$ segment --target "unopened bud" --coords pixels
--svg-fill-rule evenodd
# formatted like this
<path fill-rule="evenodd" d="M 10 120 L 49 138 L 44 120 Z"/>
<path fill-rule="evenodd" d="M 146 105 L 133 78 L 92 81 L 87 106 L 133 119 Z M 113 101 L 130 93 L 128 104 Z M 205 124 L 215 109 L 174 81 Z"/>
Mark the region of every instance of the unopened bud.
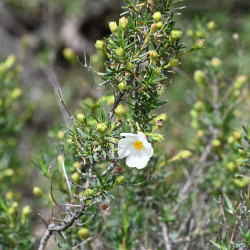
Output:
<path fill-rule="evenodd" d="M 125 177 L 123 176 L 118 176 L 115 181 L 117 183 L 115 184 L 120 184 L 124 181 Z"/>
<path fill-rule="evenodd" d="M 38 197 L 42 197 L 43 196 L 43 192 L 42 192 L 41 188 L 37 187 L 34 187 L 33 190 L 33 194 Z"/>
<path fill-rule="evenodd" d="M 30 215 L 32 211 L 29 205 L 24 207 L 23 206 L 22 213 L 22 219 L 21 220 L 22 224 L 25 222 L 26 218 Z"/>
<path fill-rule="evenodd" d="M 7 200 L 12 200 L 13 198 L 13 193 L 14 192 L 11 191 L 7 192 L 5 196 Z"/>
<path fill-rule="evenodd" d="M 197 137 L 200 138 L 204 136 L 204 131 L 202 130 L 198 130 L 197 133 Z"/>
<path fill-rule="evenodd" d="M 156 121 L 156 123 L 159 129 L 161 129 L 164 124 L 164 123 L 163 119 L 160 119 Z"/>
<path fill-rule="evenodd" d="M 221 65 L 222 64 L 221 60 L 217 57 L 213 57 L 211 60 L 211 64 L 214 69 L 218 69 Z"/>
<path fill-rule="evenodd" d="M 169 39 L 170 37 L 170 41 L 175 41 L 181 38 L 181 37 L 183 33 L 182 31 L 178 30 L 173 30 L 170 32 Z"/>
<path fill-rule="evenodd" d="M 155 24 L 157 24 L 157 28 L 160 29 L 163 27 L 163 23 L 164 22 L 160 21 Z"/>
<path fill-rule="evenodd" d="M 71 48 L 68 47 L 64 49 L 63 52 L 63 56 L 68 62 L 72 63 L 72 64 L 76 62 L 76 56 L 74 50 Z"/>
<path fill-rule="evenodd" d="M 247 80 L 247 79 L 246 75 L 239 75 L 236 79 L 233 85 L 234 89 L 240 89 Z"/>
<path fill-rule="evenodd" d="M 118 57 L 122 57 L 124 54 L 124 49 L 120 47 L 118 47 L 115 51 L 115 53 Z"/>
<path fill-rule="evenodd" d="M 102 51 L 106 50 L 106 45 L 103 41 L 99 40 L 97 40 L 95 44 L 96 49 L 100 51 Z"/>
<path fill-rule="evenodd" d="M 133 63 L 129 62 L 126 63 L 126 68 L 125 66 L 126 70 L 130 71 L 133 70 L 134 66 Z"/>
<path fill-rule="evenodd" d="M 195 44 L 191 47 L 195 50 L 199 50 L 203 48 L 204 47 L 205 39 L 199 39 L 199 40 L 195 42 Z"/>
<path fill-rule="evenodd" d="M 180 63 L 178 59 L 176 58 L 172 58 L 174 59 L 171 59 L 169 63 L 170 67 L 177 67 Z"/>
<path fill-rule="evenodd" d="M 67 139 L 67 143 L 71 145 L 73 144 L 73 140 L 71 139 Z"/>
<path fill-rule="evenodd" d="M 81 163 L 77 161 L 77 162 L 74 163 L 74 166 L 80 170 L 81 168 Z"/>
<path fill-rule="evenodd" d="M 151 26 L 151 32 L 153 32 L 157 31 L 158 28 L 156 23 L 153 23 Z"/>
<path fill-rule="evenodd" d="M 153 14 L 153 18 L 156 22 L 160 20 L 162 16 L 161 14 L 162 13 L 158 11 Z"/>
<path fill-rule="evenodd" d="M 88 196 L 93 196 L 94 192 L 92 189 L 87 189 L 85 193 L 87 197 Z"/>
<path fill-rule="evenodd" d="M 125 29 L 126 28 L 128 24 L 128 20 L 124 17 L 123 17 L 119 19 L 119 26 L 121 29 Z"/>
<path fill-rule="evenodd" d="M 150 57 L 152 60 L 156 60 L 157 59 L 159 55 L 158 54 L 155 50 L 151 51 L 150 52 Z"/>
<path fill-rule="evenodd" d="M 64 135 L 64 131 L 63 130 L 59 130 L 57 134 L 57 138 L 61 140 L 63 139 Z"/>
<path fill-rule="evenodd" d="M 96 130 L 101 134 L 105 133 L 108 129 L 107 125 L 104 123 L 98 123 L 96 126 Z"/>
<path fill-rule="evenodd" d="M 113 35 L 114 34 L 116 36 L 117 36 L 118 26 L 116 22 L 110 22 L 109 25 L 109 27 Z"/>
<path fill-rule="evenodd" d="M 181 159 L 185 159 L 189 158 L 192 154 L 192 152 L 188 150 L 183 150 L 178 153 L 178 154 Z"/>
<path fill-rule="evenodd" d="M 212 143 L 213 147 L 217 148 L 221 146 L 221 141 L 217 139 L 213 140 Z"/>
<path fill-rule="evenodd" d="M 187 36 L 189 37 L 193 37 L 194 35 L 194 34 L 193 30 L 189 29 L 187 31 Z"/>
<path fill-rule="evenodd" d="M 79 183 L 80 179 L 79 173 L 78 172 L 74 172 L 71 176 L 71 178 L 75 183 Z"/>
<path fill-rule="evenodd" d="M 228 143 L 228 144 L 232 145 L 235 141 L 235 140 L 233 136 L 229 136 L 227 141 Z"/>
<path fill-rule="evenodd" d="M 124 92 L 124 91 L 126 88 L 126 86 L 124 82 L 120 82 L 118 85 L 119 90 L 122 92 Z"/>
<path fill-rule="evenodd" d="M 78 236 L 82 238 L 87 239 L 89 236 L 89 230 L 86 228 L 84 227 L 78 230 Z"/>
<path fill-rule="evenodd" d="M 114 111 L 117 117 L 120 118 L 126 113 L 126 110 L 123 105 L 119 104 L 121 105 L 118 105 L 117 107 Z"/>
<path fill-rule="evenodd" d="M 196 70 L 194 73 L 194 77 L 193 75 L 194 81 L 198 84 L 200 85 L 198 86 L 204 87 L 205 83 L 205 73 L 201 70 Z"/>
<path fill-rule="evenodd" d="M 226 165 L 226 169 L 231 172 L 233 172 L 237 170 L 237 167 L 235 163 L 234 162 L 230 162 Z"/>
<path fill-rule="evenodd" d="M 242 136 L 241 132 L 239 131 L 235 131 L 233 134 L 235 140 L 240 140 Z"/>
<path fill-rule="evenodd" d="M 208 30 L 214 30 L 216 26 L 215 22 L 214 21 L 210 21 L 207 25 Z"/>
<path fill-rule="evenodd" d="M 164 139 L 163 135 L 159 134 L 146 134 L 149 136 L 155 141 L 157 142 L 161 141 L 165 140 Z"/>
<path fill-rule="evenodd" d="M 194 105 L 194 109 L 197 111 L 201 111 L 203 108 L 203 103 L 201 101 L 197 101 Z"/>
<path fill-rule="evenodd" d="M 204 36 L 202 31 L 201 30 L 197 30 L 195 33 L 196 37 L 201 38 Z"/>
<path fill-rule="evenodd" d="M 80 114 L 82 113 L 78 114 L 77 115 L 77 120 L 81 123 L 83 123 L 85 119 L 85 118 L 84 114 Z"/>

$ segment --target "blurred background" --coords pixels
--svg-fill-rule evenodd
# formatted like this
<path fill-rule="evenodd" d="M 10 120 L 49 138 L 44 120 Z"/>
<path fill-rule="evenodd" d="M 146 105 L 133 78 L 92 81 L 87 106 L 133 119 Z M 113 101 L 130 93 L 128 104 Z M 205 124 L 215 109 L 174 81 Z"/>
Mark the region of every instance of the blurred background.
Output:
<path fill-rule="evenodd" d="M 16 55 L 16 65 L 20 66 L 16 79 L 17 84 L 22 93 L 22 105 L 18 106 L 15 116 L 16 122 L 24 120 L 22 131 L 15 135 L 17 146 L 15 150 L 15 156 L 19 157 L 15 164 L 20 165 L 20 176 L 14 180 L 15 191 L 20 197 L 24 197 L 23 204 L 29 204 L 39 211 L 39 203 L 34 205 L 32 187 L 38 185 L 46 186 L 43 182 L 47 181 L 41 176 L 32 163 L 35 156 L 39 155 L 40 151 L 51 145 L 50 136 L 54 128 L 59 128 L 62 122 L 67 122 L 67 116 L 61 108 L 57 95 L 52 86 L 62 89 L 65 102 L 72 113 L 77 109 L 81 109 L 81 102 L 90 97 L 97 97 L 96 87 L 91 81 L 89 75 L 76 59 L 71 59 L 79 57 L 83 64 L 84 51 L 89 59 L 91 56 L 98 69 L 98 57 L 96 60 L 94 44 L 96 40 L 110 34 L 107 22 L 118 21 L 123 1 L 119 0 L 75 0 L 71 1 L 49 0 L 0 0 L 0 61 L 4 62 L 9 55 Z M 229 79 L 238 73 L 244 73 L 250 78 L 249 66 L 250 62 L 249 48 L 250 44 L 249 34 L 250 26 L 250 0 L 224 0 L 220 1 L 214 0 L 207 1 L 193 0 L 184 0 L 186 8 L 182 10 L 181 16 L 175 16 L 178 21 L 177 27 L 184 31 L 189 29 L 193 29 L 195 20 L 200 20 L 205 23 L 214 20 L 224 39 L 224 44 L 222 54 L 227 56 L 222 57 L 223 66 L 227 70 Z M 186 92 L 193 88 L 190 81 L 181 74 L 177 73 L 173 83 L 165 96 L 170 102 L 161 110 L 168 113 L 169 119 L 165 132 L 167 140 L 165 147 L 166 152 L 169 153 L 189 138 L 184 132 L 190 125 L 189 111 L 186 102 Z M 247 105 L 241 108 L 242 112 L 238 114 L 238 125 L 247 121 L 247 114 L 249 110 L 249 99 Z M 183 63 L 180 67 L 181 71 L 192 75 L 195 68 L 183 59 Z M 237 35 L 244 46 L 238 51 L 232 36 Z M 188 36 L 184 33 L 183 42 L 189 44 Z M 241 67 L 237 67 L 239 52 L 241 57 Z M 101 89 L 102 92 L 109 93 L 110 90 Z M 38 219 L 34 212 L 34 220 Z M 4 145 L 0 143 L 0 147 L 4 147 Z"/>

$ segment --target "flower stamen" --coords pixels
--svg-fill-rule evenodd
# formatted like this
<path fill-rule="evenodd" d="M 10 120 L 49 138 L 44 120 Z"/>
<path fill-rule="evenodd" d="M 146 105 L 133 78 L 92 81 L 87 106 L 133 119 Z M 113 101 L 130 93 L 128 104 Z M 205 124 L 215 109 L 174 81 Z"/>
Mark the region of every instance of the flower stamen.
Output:
<path fill-rule="evenodd" d="M 134 146 L 136 149 L 141 150 L 143 147 L 143 143 L 142 142 L 137 140 L 136 142 L 135 140 Z"/>

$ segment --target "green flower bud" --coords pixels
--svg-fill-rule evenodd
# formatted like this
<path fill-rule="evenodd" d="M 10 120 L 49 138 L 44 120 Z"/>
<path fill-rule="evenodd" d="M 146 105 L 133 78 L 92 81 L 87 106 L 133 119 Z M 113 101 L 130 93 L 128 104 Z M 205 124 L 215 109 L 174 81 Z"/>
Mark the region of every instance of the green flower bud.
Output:
<path fill-rule="evenodd" d="M 123 105 L 119 104 L 121 105 L 118 105 L 116 109 L 114 111 L 117 117 L 117 118 L 121 118 L 126 112 L 126 110 Z"/>
<path fill-rule="evenodd" d="M 76 161 L 74 164 L 74 166 L 80 170 L 81 170 L 81 166 L 80 162 Z"/>
<path fill-rule="evenodd" d="M 237 167 L 235 163 L 234 162 L 230 162 L 226 165 L 226 169 L 230 172 L 233 172 L 237 170 Z"/>
<path fill-rule="evenodd" d="M 124 176 L 118 176 L 115 181 L 116 184 L 120 184 L 123 183 L 123 182 L 125 178 Z"/>
<path fill-rule="evenodd" d="M 194 105 L 194 109 L 199 112 L 200 111 L 203 109 L 203 103 L 201 101 L 197 101 Z"/>
<path fill-rule="evenodd" d="M 163 113 L 159 115 L 154 119 L 159 120 L 167 121 L 168 117 L 166 113 Z"/>
<path fill-rule="evenodd" d="M 195 42 L 195 44 L 191 47 L 195 50 L 199 50 L 203 48 L 204 47 L 205 39 L 199 39 L 199 40 Z"/>
<path fill-rule="evenodd" d="M 5 196 L 7 200 L 12 200 L 13 198 L 13 193 L 14 192 L 11 191 L 7 192 Z"/>
<path fill-rule="evenodd" d="M 67 143 L 71 145 L 73 144 L 73 140 L 71 139 L 67 139 Z"/>
<path fill-rule="evenodd" d="M 203 36 L 203 32 L 201 30 L 197 30 L 195 33 L 198 38 L 202 38 Z"/>
<path fill-rule="evenodd" d="M 96 130 L 101 134 L 105 133 L 106 131 L 107 133 L 108 128 L 106 124 L 104 123 L 98 123 L 96 126 Z"/>
<path fill-rule="evenodd" d="M 71 178 L 75 183 L 79 183 L 80 179 L 79 173 L 78 172 L 74 172 L 71 176 Z"/>
<path fill-rule="evenodd" d="M 157 31 L 158 28 L 156 23 L 153 23 L 151 26 L 151 32 L 153 32 Z"/>
<path fill-rule="evenodd" d="M 123 91 L 126 90 L 126 86 L 124 82 L 120 82 L 118 86 L 118 87 L 121 92 L 125 92 Z"/>
<path fill-rule="evenodd" d="M 221 141 L 217 139 L 216 139 L 212 141 L 212 144 L 214 148 L 219 148 L 221 145 Z"/>
<path fill-rule="evenodd" d="M 190 116 L 194 119 L 198 118 L 198 112 L 196 110 L 192 109 L 191 111 L 190 109 Z"/>
<path fill-rule="evenodd" d="M 192 152 L 188 150 L 183 150 L 178 153 L 178 154 L 181 159 L 185 159 L 189 158 L 192 154 Z"/>
<path fill-rule="evenodd" d="M 232 96 L 234 100 L 237 100 L 241 94 L 241 91 L 238 89 L 234 89 L 232 92 Z"/>
<path fill-rule="evenodd" d="M 239 131 L 235 131 L 233 134 L 235 140 L 240 140 L 242 136 L 242 133 Z"/>
<path fill-rule="evenodd" d="M 115 51 L 115 53 L 118 57 L 122 57 L 124 54 L 124 49 L 120 47 L 118 47 Z"/>
<path fill-rule="evenodd" d="M 204 136 L 204 131 L 202 130 L 198 130 L 197 133 L 197 137 L 200 138 Z"/>
<path fill-rule="evenodd" d="M 6 169 L 4 172 L 4 176 L 9 177 L 13 176 L 14 172 L 14 170 L 12 169 Z"/>
<path fill-rule="evenodd" d="M 214 20 L 210 21 L 207 25 L 208 30 L 210 30 L 210 31 L 215 29 L 216 25 L 214 21 L 212 21 Z"/>
<path fill-rule="evenodd" d="M 194 80 L 199 86 L 204 87 L 205 83 L 205 74 L 204 72 L 200 70 L 196 70 L 194 73 L 194 77 L 193 75 Z"/>
<path fill-rule="evenodd" d="M 84 114 L 80 114 L 82 113 L 78 114 L 77 113 L 77 118 L 78 122 L 83 123 L 85 121 L 85 117 Z"/>
<path fill-rule="evenodd" d="M 128 24 L 128 20 L 124 17 L 123 17 L 119 19 L 119 26 L 121 29 L 125 29 L 126 28 Z"/>
<path fill-rule="evenodd" d="M 232 145 L 235 141 L 235 140 L 233 136 L 229 136 L 227 141 L 228 143 L 228 144 Z"/>
<path fill-rule="evenodd" d="M 64 135 L 64 131 L 63 130 L 59 130 L 57 133 L 57 138 L 61 140 L 63 139 Z"/>
<path fill-rule="evenodd" d="M 164 22 L 161 21 L 157 22 L 157 28 L 160 29 L 162 28 L 164 24 L 162 23 Z"/>
<path fill-rule="evenodd" d="M 25 206 L 22 210 L 22 219 L 21 220 L 22 224 L 23 224 L 27 218 L 31 213 L 32 211 L 30 207 L 31 206 Z"/>
<path fill-rule="evenodd" d="M 93 196 L 94 192 L 92 189 L 87 189 L 85 193 L 87 197 L 88 196 Z"/>
<path fill-rule="evenodd" d="M 126 70 L 130 71 L 133 70 L 134 66 L 134 64 L 130 62 L 127 62 L 126 64 L 126 68 L 125 66 Z"/>
<path fill-rule="evenodd" d="M 7 58 L 6 62 L 5 60 L 5 65 L 7 68 L 11 68 L 14 64 L 16 61 L 16 56 L 12 54 Z"/>
<path fill-rule="evenodd" d="M 11 92 L 11 96 L 14 100 L 15 99 L 19 98 L 22 94 L 22 90 L 20 88 L 16 88 L 12 90 L 14 91 Z"/>
<path fill-rule="evenodd" d="M 34 187 L 33 190 L 33 194 L 38 197 L 42 197 L 44 195 L 41 189 L 42 188 L 36 187 Z"/>
<path fill-rule="evenodd" d="M 211 64 L 214 69 L 218 69 L 221 65 L 222 64 L 221 60 L 217 57 L 213 57 L 211 60 Z"/>
<path fill-rule="evenodd" d="M 150 59 L 154 60 L 153 61 L 157 59 L 159 55 L 158 54 L 155 50 L 151 51 L 150 52 Z"/>
<path fill-rule="evenodd" d="M 242 166 L 244 163 L 244 159 L 241 157 L 240 157 L 236 159 L 236 164 L 240 166 Z"/>
<path fill-rule="evenodd" d="M 162 16 L 161 14 L 162 13 L 158 11 L 153 14 L 153 18 L 156 22 L 160 20 Z"/>
<path fill-rule="evenodd" d="M 109 25 L 109 27 L 113 35 L 114 34 L 116 37 L 118 33 L 118 26 L 116 22 L 110 22 Z"/>
<path fill-rule="evenodd" d="M 81 238 L 87 239 L 89 236 L 89 230 L 86 228 L 84 227 L 78 230 L 78 236 Z"/>
<path fill-rule="evenodd" d="M 106 49 L 106 45 L 103 41 L 99 40 L 97 40 L 95 44 L 96 49 L 100 51 L 105 51 Z"/>
<path fill-rule="evenodd" d="M 76 56 L 74 50 L 71 48 L 68 47 L 64 49 L 62 53 L 63 53 L 63 57 L 69 62 L 73 64 L 74 63 L 76 62 Z"/>
<path fill-rule="evenodd" d="M 179 30 L 172 30 L 170 33 L 169 37 L 172 42 L 177 40 L 180 39 L 183 33 L 184 32 L 182 32 Z"/>
<path fill-rule="evenodd" d="M 189 29 L 187 31 L 187 36 L 189 37 L 193 37 L 194 35 L 194 34 L 193 30 Z"/>
<path fill-rule="evenodd" d="M 177 67 L 180 63 L 178 59 L 176 58 L 172 58 L 174 59 L 171 59 L 169 63 L 170 67 Z"/>
<path fill-rule="evenodd" d="M 234 89 L 240 89 L 247 80 L 247 79 L 246 75 L 239 75 L 236 79 L 234 83 L 233 84 Z"/>

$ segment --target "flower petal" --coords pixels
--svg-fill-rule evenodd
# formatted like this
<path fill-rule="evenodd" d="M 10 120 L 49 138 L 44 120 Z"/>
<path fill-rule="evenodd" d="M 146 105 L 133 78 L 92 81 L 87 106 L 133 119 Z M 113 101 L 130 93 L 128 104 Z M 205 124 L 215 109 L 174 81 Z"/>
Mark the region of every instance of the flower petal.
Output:
<path fill-rule="evenodd" d="M 131 154 L 127 156 L 126 161 L 127 166 L 134 168 L 141 169 L 145 167 L 146 167 L 147 164 L 149 160 L 149 157 L 147 157 L 143 156 L 143 157 L 140 155 L 131 155 Z"/>
<path fill-rule="evenodd" d="M 126 138 L 122 139 L 118 142 L 118 154 L 120 159 L 125 157 L 130 154 L 131 145 L 131 141 Z"/>

